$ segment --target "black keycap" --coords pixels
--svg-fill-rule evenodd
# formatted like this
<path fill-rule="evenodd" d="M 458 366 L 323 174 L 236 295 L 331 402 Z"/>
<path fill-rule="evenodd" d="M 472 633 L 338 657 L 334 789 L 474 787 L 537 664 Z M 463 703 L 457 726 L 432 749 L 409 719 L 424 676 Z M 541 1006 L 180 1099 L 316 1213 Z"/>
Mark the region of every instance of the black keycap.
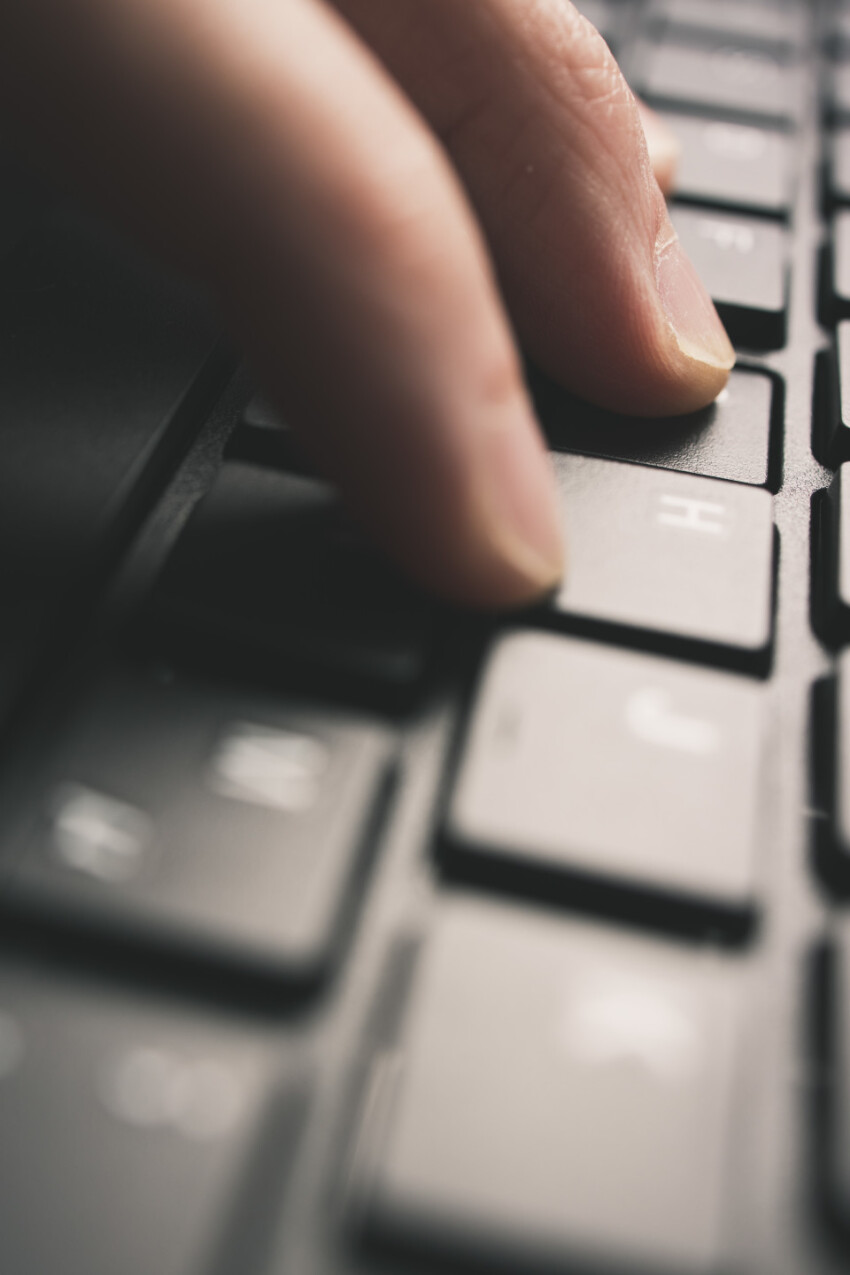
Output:
<path fill-rule="evenodd" d="M 713 299 L 734 343 L 759 348 L 777 348 L 785 342 L 788 281 L 788 237 L 784 228 L 757 219 L 732 216 L 719 212 L 676 206 L 671 209 L 673 225 Z"/>
<path fill-rule="evenodd" d="M 834 199 L 841 202 L 850 202 L 850 128 L 838 130 L 833 137 L 831 147 L 830 190 Z"/>
<path fill-rule="evenodd" d="M 721 120 L 711 120 L 666 111 L 662 116 L 680 142 L 682 149 L 676 173 L 675 194 L 696 201 L 777 214 L 787 214 L 789 206 L 792 150 L 790 139 L 784 133 Z"/>
<path fill-rule="evenodd" d="M 668 649 L 686 646 L 708 658 L 726 662 L 763 665 L 770 644 L 772 621 L 773 544 L 772 499 L 765 490 L 649 468 L 574 456 L 554 456 L 556 475 L 563 500 L 566 542 L 569 546 L 569 571 L 554 603 L 552 616 L 581 631 L 607 625 L 627 634 L 631 640 Z"/>
<path fill-rule="evenodd" d="M 846 880 L 850 877 L 850 651 L 845 650 L 838 657 L 835 688 L 835 719 L 833 795 L 833 823 L 835 860 L 831 866 L 837 879 Z"/>
<path fill-rule="evenodd" d="M 254 463 L 296 472 L 309 472 L 309 466 L 299 450 L 292 431 L 286 422 L 261 394 L 255 394 L 247 404 L 236 427 L 227 443 L 226 454 L 228 458 L 245 460 Z"/>
<path fill-rule="evenodd" d="M 274 1218 L 239 1208 L 239 1191 L 250 1183 L 260 1143 L 275 1135 L 275 1158 L 265 1156 L 267 1214 L 279 1211 L 304 1103 L 294 1066 L 278 1044 L 275 1061 L 255 1031 L 231 1029 L 219 1019 L 138 1002 L 126 991 L 121 1000 L 104 990 L 55 983 L 26 969 L 0 969 L 0 1264 L 5 1275 L 117 1275 L 184 1275 L 225 1269 L 214 1263 L 226 1253 L 234 1262 L 226 1270 L 255 1269 L 264 1242 L 268 1246 Z"/>
<path fill-rule="evenodd" d="M 446 823 L 448 860 L 483 874 L 513 871 L 518 880 L 545 882 L 547 893 L 559 888 L 567 901 L 581 898 L 580 879 L 665 901 L 673 920 L 726 918 L 733 927 L 746 922 L 756 892 L 760 782 L 762 690 L 742 677 L 689 667 L 554 635 L 520 632 L 500 640 L 491 653 L 478 694 Z M 636 896 L 620 900 L 637 912 L 641 901 Z"/>
<path fill-rule="evenodd" d="M 638 938 L 613 930 L 462 900 L 446 904 L 423 952 L 396 1047 L 379 1059 L 355 1169 L 373 1236 L 482 1259 L 486 1269 L 531 1270 L 675 1271 L 683 1275 L 707 1275 L 728 1263 L 723 1213 L 732 1190 L 734 1077 L 741 1029 L 741 971 L 728 957 Z"/>
<path fill-rule="evenodd" d="M 850 64 L 842 63 L 833 68 L 832 77 L 832 103 L 834 116 L 840 120 L 846 120 L 850 115 Z"/>
<path fill-rule="evenodd" d="M 821 1021 L 821 1049 L 817 1062 L 822 1080 L 818 1135 L 818 1151 L 822 1159 L 818 1181 L 822 1188 L 827 1213 L 846 1245 L 850 1240 L 850 932 L 845 913 L 832 928 L 829 945 L 821 949 L 821 960 L 814 965 L 815 973 L 824 981 L 814 988 L 816 1004 L 820 1006 L 825 1021 Z"/>
<path fill-rule="evenodd" d="M 802 10 L 778 5 L 767 6 L 762 3 L 748 3 L 744 0 L 654 0 L 650 9 L 650 19 L 653 23 L 679 35 L 705 35 L 715 40 L 724 39 L 757 47 L 787 49 L 797 48 L 805 41 L 806 31 L 805 14 Z"/>
<path fill-rule="evenodd" d="M 839 314 L 850 314 L 850 210 L 837 212 L 833 224 L 833 285 L 835 308 Z"/>
<path fill-rule="evenodd" d="M 778 478 L 778 456 L 774 462 L 771 440 L 773 386 L 768 376 L 734 369 L 727 386 L 709 407 L 686 417 L 658 419 L 626 417 L 595 408 L 576 399 L 537 373 L 531 380 L 536 410 L 551 446 L 558 450 L 577 452 L 758 485 L 775 485 Z"/>
<path fill-rule="evenodd" d="M 775 124 L 790 124 L 800 119 L 802 105 L 802 82 L 799 67 L 770 53 L 732 44 L 718 46 L 710 50 L 664 41 L 645 48 L 641 54 L 637 88 L 654 102 L 672 106 L 688 106 Z"/>
<path fill-rule="evenodd" d="M 156 641 L 192 660 L 218 663 L 301 687 L 312 671 L 324 688 L 377 690 L 395 696 L 417 688 L 429 655 L 431 611 L 426 600 L 363 544 L 343 518 L 334 492 L 320 482 L 239 463 L 226 463 L 212 489 L 192 515 L 155 591 L 147 627 Z"/>
<path fill-rule="evenodd" d="M 390 747 L 386 733 L 364 718 L 150 677 L 115 673 L 92 690 L 63 730 L 21 804 L 26 815 L 5 892 L 7 904 L 156 946 L 163 943 L 192 955 L 295 981 L 314 979 L 326 971 L 354 896 L 353 884 L 374 833 L 374 821 L 387 778 Z"/>
<path fill-rule="evenodd" d="M 217 342 L 215 330 L 192 294 L 101 231 L 65 214 L 55 213 L 3 263 L 0 273 L 0 570 L 5 616 L 21 634 L 24 668 L 53 626 L 56 608 L 96 563 L 115 554 L 144 507 L 145 488 L 170 449 L 200 424 L 225 370 L 210 358 Z M 15 663 L 7 680 L 10 689 L 18 684 L 23 669 Z"/>
<path fill-rule="evenodd" d="M 823 367 L 829 371 L 821 373 L 828 381 L 827 389 L 828 399 L 823 405 L 825 432 L 825 454 L 829 462 L 834 466 L 850 458 L 850 320 L 838 323 L 835 333 L 835 344 L 832 364 L 824 362 Z"/>
<path fill-rule="evenodd" d="M 826 542 L 822 546 L 826 559 L 826 576 L 829 593 L 827 600 L 828 612 L 833 635 L 843 641 L 850 639 L 850 500 L 847 488 L 850 466 L 843 464 L 838 470 L 829 488 L 829 501 L 825 511 L 826 519 Z"/>

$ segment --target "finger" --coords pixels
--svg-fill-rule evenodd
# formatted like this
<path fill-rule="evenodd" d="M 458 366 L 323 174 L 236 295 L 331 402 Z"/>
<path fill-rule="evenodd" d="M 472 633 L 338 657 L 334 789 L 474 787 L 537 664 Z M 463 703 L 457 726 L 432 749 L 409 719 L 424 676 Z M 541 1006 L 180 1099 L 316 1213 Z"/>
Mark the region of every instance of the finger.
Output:
<path fill-rule="evenodd" d="M 443 153 L 390 79 L 338 16 L 311 0 L 107 0 L 8 0 L 0 24 L 3 95 L 30 132 L 147 232 L 213 280 L 272 397 L 283 406 L 321 467 L 339 483 L 351 507 L 382 544 L 427 585 L 455 599 L 487 605 L 523 602 L 555 584 L 561 569 L 560 529 L 551 470 L 525 395 L 512 342 L 477 228 Z"/>
<path fill-rule="evenodd" d="M 491 243 L 509 309 L 531 354 L 551 373 L 585 395 L 612 408 L 639 413 L 676 413 L 700 407 L 716 395 L 724 384 L 735 356 L 710 300 L 679 245 L 651 169 L 635 101 L 601 36 L 566 0 L 483 0 L 471 5 L 452 0 L 337 0 L 338 6 L 374 45 L 443 139 L 463 177 Z"/>
<path fill-rule="evenodd" d="M 663 194 L 669 196 L 674 187 L 677 168 L 681 154 L 681 146 L 675 134 L 660 116 L 641 100 L 636 98 L 637 109 L 643 130 L 653 174 Z"/>

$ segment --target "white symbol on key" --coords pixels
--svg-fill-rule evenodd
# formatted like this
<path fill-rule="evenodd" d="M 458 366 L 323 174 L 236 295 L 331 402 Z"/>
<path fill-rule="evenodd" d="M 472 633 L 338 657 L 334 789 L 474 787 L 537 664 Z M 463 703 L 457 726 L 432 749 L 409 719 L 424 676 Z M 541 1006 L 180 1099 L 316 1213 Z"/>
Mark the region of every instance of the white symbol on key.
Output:
<path fill-rule="evenodd" d="M 670 1080 L 685 1078 L 698 1067 L 700 1048 L 699 1034 L 689 1007 L 682 997 L 652 980 L 624 974 L 617 976 L 599 976 L 587 979 L 578 991 L 572 990 L 560 1026 L 560 1042 L 572 1056 L 590 1067 L 635 1066 Z"/>
<path fill-rule="evenodd" d="M 720 744 L 720 732 L 716 724 L 701 718 L 690 716 L 675 709 L 669 693 L 659 687 L 646 687 L 635 692 L 628 699 L 625 709 L 626 722 L 630 731 L 643 741 L 670 750 L 698 755 L 706 755 L 716 751 Z"/>
<path fill-rule="evenodd" d="M 718 122 L 706 125 L 703 130 L 703 141 L 707 149 L 726 158 L 744 161 L 757 159 L 764 153 L 766 141 L 763 133 L 756 129 Z"/>
<path fill-rule="evenodd" d="M 725 507 L 718 503 L 687 497 L 671 495 L 660 495 L 659 502 L 662 507 L 656 512 L 656 522 L 662 525 L 709 535 L 720 536 L 726 535 L 728 530 L 726 523 L 727 511 Z"/>
<path fill-rule="evenodd" d="M 148 816 L 133 806 L 78 784 L 70 783 L 58 787 L 51 803 L 51 844 L 53 852 L 65 866 L 105 882 L 118 882 L 130 879 L 139 871 L 146 852 L 153 838 L 153 825 Z"/>
<path fill-rule="evenodd" d="M 211 1141 L 228 1135 L 241 1118 L 245 1099 L 244 1086 L 239 1076 L 228 1066 L 213 1057 L 186 1058 L 168 1049 L 144 1045 L 129 1048 L 108 1061 L 102 1072 L 99 1086 L 102 1100 L 111 1114 L 124 1123 L 139 1128 L 169 1128 L 192 1140 Z"/>
<path fill-rule="evenodd" d="M 319 796 L 321 782 L 330 762 L 330 750 L 320 740 L 294 732 L 237 722 L 224 736 L 212 761 L 209 774 L 211 786 L 223 796 L 288 812 L 304 811 L 314 805 Z"/>
<path fill-rule="evenodd" d="M 750 227 L 738 223 L 722 221 L 711 218 L 700 218 L 697 224 L 697 232 L 701 238 L 709 240 L 722 250 L 734 250 L 743 255 L 751 252 L 755 245 L 755 237 L 753 231 Z"/>

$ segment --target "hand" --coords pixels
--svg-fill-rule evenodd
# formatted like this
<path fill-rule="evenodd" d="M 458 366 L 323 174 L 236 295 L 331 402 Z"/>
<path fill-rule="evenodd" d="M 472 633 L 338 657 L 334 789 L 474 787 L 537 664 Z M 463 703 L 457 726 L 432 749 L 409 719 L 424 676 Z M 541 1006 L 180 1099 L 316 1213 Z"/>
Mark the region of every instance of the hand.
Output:
<path fill-rule="evenodd" d="M 687 412 L 708 403 L 723 386 L 735 356 L 708 297 L 678 244 L 651 168 L 636 105 L 603 41 L 566 0 L 338 0 L 335 9 L 320 0 L 5 0 L 0 9 L 0 110 L 30 146 L 213 287 L 271 398 L 279 404 L 319 467 L 338 484 L 353 512 L 380 543 L 426 586 L 453 599 L 485 606 L 518 604 L 553 586 L 563 570 L 560 521 L 546 453 L 525 394 L 506 307 L 521 343 L 544 369 L 575 391 L 608 407 L 642 414 Z"/>

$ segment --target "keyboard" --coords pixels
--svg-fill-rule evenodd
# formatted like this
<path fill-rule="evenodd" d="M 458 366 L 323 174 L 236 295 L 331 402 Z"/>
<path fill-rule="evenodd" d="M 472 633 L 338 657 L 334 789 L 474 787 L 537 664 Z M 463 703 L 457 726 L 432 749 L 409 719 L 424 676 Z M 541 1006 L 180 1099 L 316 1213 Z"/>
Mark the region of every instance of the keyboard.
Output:
<path fill-rule="evenodd" d="M 739 361 L 716 404 L 674 422 L 625 419 L 578 402 L 529 365 L 528 380 L 561 490 L 571 571 L 556 596 L 522 614 L 481 618 L 425 598 L 364 543 L 251 380 L 204 299 L 70 203 L 0 163 L 0 867 L 0 1272 L 4 1275 L 567 1275 L 835 1275 L 850 1268 L 850 5 L 753 0 L 584 0 L 635 89 L 668 121 L 684 147 L 671 215 L 735 342 Z"/>

